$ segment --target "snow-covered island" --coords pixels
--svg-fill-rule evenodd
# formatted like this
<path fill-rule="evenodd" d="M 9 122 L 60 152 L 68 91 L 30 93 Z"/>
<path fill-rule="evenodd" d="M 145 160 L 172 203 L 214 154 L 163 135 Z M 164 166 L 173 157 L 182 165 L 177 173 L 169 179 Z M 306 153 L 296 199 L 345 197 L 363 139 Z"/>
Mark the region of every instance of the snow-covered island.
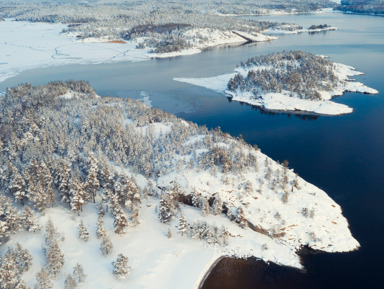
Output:
<path fill-rule="evenodd" d="M 279 24 L 276 24 L 276 25 L 265 30 L 263 30 L 263 33 L 269 35 L 290 34 L 295 34 L 307 32 L 310 33 L 314 33 L 326 31 L 333 31 L 338 29 L 338 28 L 327 24 L 313 25 L 307 28 L 305 28 L 300 25 L 289 23 L 283 23 Z"/>
<path fill-rule="evenodd" d="M 362 74 L 350 66 L 329 61 L 326 57 L 300 51 L 279 52 L 252 58 L 241 64 L 235 69 L 235 73 L 208 78 L 175 78 L 174 80 L 201 86 L 227 94 L 232 100 L 250 104 L 267 110 L 297 112 L 304 112 L 325 115 L 337 115 L 351 113 L 353 109 L 343 104 L 336 103 L 330 100 L 334 96 L 341 95 L 345 92 L 358 92 L 377 95 L 378 91 L 353 80 L 348 77 Z"/>
<path fill-rule="evenodd" d="M 0 98 L 1 128 L 0 145 L 2 153 L 0 159 L 0 287 L 5 288 L 64 288 L 77 288 L 177 288 L 196 289 L 210 267 L 222 256 L 241 258 L 253 256 L 266 261 L 302 269 L 297 251 L 304 246 L 326 252 L 343 252 L 357 249 L 360 245 L 352 236 L 340 207 L 325 192 L 302 179 L 284 162 L 280 164 L 240 139 L 232 137 L 218 129 L 210 130 L 157 109 L 151 109 L 138 100 L 114 98 L 100 98 L 86 82 L 53 82 L 40 87 L 24 84 L 10 89 Z"/>

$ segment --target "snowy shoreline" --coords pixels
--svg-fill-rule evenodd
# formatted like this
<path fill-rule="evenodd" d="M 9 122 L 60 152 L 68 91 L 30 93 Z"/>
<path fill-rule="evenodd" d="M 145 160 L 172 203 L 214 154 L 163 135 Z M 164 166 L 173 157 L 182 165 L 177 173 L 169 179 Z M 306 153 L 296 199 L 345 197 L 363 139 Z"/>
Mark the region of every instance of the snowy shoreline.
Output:
<path fill-rule="evenodd" d="M 256 42 L 272 41 L 277 37 L 269 36 L 258 33 L 249 34 L 243 32 L 223 31 L 211 29 L 192 29 L 186 32 L 186 36 L 190 38 L 192 46 L 191 48 L 179 51 L 167 53 L 150 53 L 150 48 L 142 49 L 136 48 L 137 44 L 143 41 L 143 37 L 132 41 L 124 42 L 119 39 L 97 38 L 91 38 L 82 40 L 76 39 L 76 33 L 71 33 L 61 34 L 62 30 L 68 26 L 61 24 L 36 23 L 23 21 L 14 21 L 11 19 L 6 19 L 0 23 L 0 34 L 4 36 L 0 41 L 0 49 L 2 52 L 2 58 L 0 61 L 0 82 L 17 75 L 26 70 L 71 64 L 89 64 L 110 63 L 126 61 L 136 62 L 141 61 L 147 61 L 154 58 L 166 58 L 189 55 L 200 53 L 206 49 L 218 46 L 227 45 L 240 45 L 248 41 L 244 37 L 249 38 Z M 204 36 L 209 40 L 201 44 L 197 35 Z"/>
<path fill-rule="evenodd" d="M 377 90 L 368 87 L 360 82 L 356 82 L 348 77 L 353 76 L 361 75 L 364 73 L 356 71 L 354 67 L 338 63 L 334 63 L 335 71 L 340 80 L 343 80 L 344 84 L 329 92 L 325 91 L 319 91 L 323 99 L 319 101 L 314 100 L 300 99 L 296 97 L 291 97 L 289 91 L 283 91 L 280 93 L 266 93 L 256 98 L 252 92 L 236 90 L 237 91 L 229 91 L 227 88 L 227 83 L 236 73 L 221 75 L 216 77 L 202 78 L 174 78 L 175 81 L 183 82 L 207 88 L 227 95 L 234 101 L 245 103 L 270 111 L 297 113 L 297 112 L 304 113 L 306 112 L 318 115 L 339 115 L 352 113 L 353 109 L 349 106 L 331 101 L 331 98 L 342 95 L 346 92 L 358 92 L 368 94 L 378 94 Z M 236 69 L 245 75 L 248 71 L 241 71 L 241 69 Z"/>

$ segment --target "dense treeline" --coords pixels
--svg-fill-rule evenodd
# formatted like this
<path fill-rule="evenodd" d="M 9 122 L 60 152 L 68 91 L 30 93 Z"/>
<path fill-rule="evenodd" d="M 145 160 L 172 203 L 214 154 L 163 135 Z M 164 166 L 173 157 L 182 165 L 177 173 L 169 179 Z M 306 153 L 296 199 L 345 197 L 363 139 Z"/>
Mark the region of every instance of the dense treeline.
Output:
<path fill-rule="evenodd" d="M 237 73 L 228 83 L 228 90 L 233 91 L 239 90 L 252 92 L 256 98 L 263 93 L 288 91 L 291 96 L 296 96 L 300 98 L 319 100 L 321 96 L 318 91 L 330 91 L 337 85 L 339 80 L 333 71 L 333 63 L 323 57 L 300 51 L 293 51 L 285 52 L 279 53 L 274 53 L 260 56 L 248 59 L 246 63 L 241 63 Z"/>
<path fill-rule="evenodd" d="M 341 5 L 336 8 L 341 11 L 358 13 L 381 14 L 384 14 L 384 1 L 382 0 L 342 0 Z"/>
<path fill-rule="evenodd" d="M 140 192 L 134 179 L 122 170 L 114 168 L 127 168 L 148 178 L 154 185 L 159 178 L 175 171 L 181 172 L 191 170 L 237 175 L 248 169 L 257 171 L 260 163 L 257 159 L 258 150 L 221 132 L 220 129 L 212 130 L 186 122 L 172 115 L 157 109 L 150 109 L 140 102 L 130 99 L 98 98 L 91 87 L 85 82 L 54 82 L 37 88 L 27 84 L 8 89 L 6 95 L 0 99 L 0 137 L 0 176 L 1 205 L 8 207 L 1 212 L 10 212 L 0 217 L 0 222 L 5 222 L 0 234 L 0 240 L 3 244 L 9 238 L 10 233 L 23 228 L 21 215 L 16 208 L 12 210 L 12 203 L 30 207 L 40 212 L 56 204 L 62 204 L 77 214 L 81 213 L 83 204 L 95 201 L 99 195 L 103 201 L 100 205 L 115 217 L 115 232 L 122 233 L 128 225 L 138 224 L 138 212 L 137 205 L 143 195 L 153 194 L 164 199 L 166 204 L 181 201 L 188 195 L 195 196 L 194 205 L 202 209 L 208 200 L 199 192 L 187 192 L 178 190 L 176 198 L 170 197 L 176 188 L 163 188 L 159 192 L 151 185 Z M 289 183 L 295 184 L 295 180 L 287 178 L 287 171 L 283 170 L 274 177 L 267 160 L 265 164 L 267 178 L 273 188 L 287 188 Z M 228 212 L 235 221 L 240 219 L 232 211 Z M 252 192 L 252 186 L 247 183 L 243 189 Z M 32 223 L 24 228 L 35 227 Z M 69 92 L 73 99 L 68 98 Z M 221 204 L 218 212 L 223 209 Z"/>

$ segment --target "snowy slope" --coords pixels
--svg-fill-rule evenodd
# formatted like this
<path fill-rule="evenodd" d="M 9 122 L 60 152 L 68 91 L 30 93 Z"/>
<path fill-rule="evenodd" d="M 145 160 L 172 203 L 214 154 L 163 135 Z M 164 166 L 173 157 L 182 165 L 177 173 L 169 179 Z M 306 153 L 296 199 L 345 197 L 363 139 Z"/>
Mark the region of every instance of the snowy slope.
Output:
<path fill-rule="evenodd" d="M 268 261 L 302 269 L 297 250 L 304 246 L 327 252 L 343 252 L 357 249 L 359 244 L 350 233 L 347 220 L 343 217 L 341 208 L 323 191 L 297 176 L 294 171 L 270 159 L 258 149 L 219 131 L 210 131 L 166 113 L 150 108 L 138 101 L 128 99 L 108 98 L 79 99 L 59 96 L 61 106 L 40 107 L 41 115 L 57 115 L 50 120 L 71 128 L 72 138 L 69 145 L 76 144 L 82 148 L 88 146 L 94 140 L 82 137 L 90 132 L 81 128 L 103 121 L 103 125 L 97 127 L 97 133 L 112 129 L 116 131 L 110 135 L 109 141 L 114 142 L 128 134 L 133 146 L 148 144 L 154 147 L 141 151 L 139 147 L 132 153 L 141 154 L 144 158 L 149 150 L 155 151 L 155 157 L 149 161 L 154 168 L 161 168 L 161 174 L 153 174 L 147 177 L 140 173 L 136 167 L 120 165 L 110 159 L 110 168 L 117 173 L 133 176 L 142 194 L 139 206 L 139 226 L 129 226 L 127 233 L 119 235 L 114 233 L 113 218 L 109 212 L 103 217 L 107 233 L 113 244 L 113 252 L 106 256 L 101 255 L 100 240 L 95 237 L 97 214 L 96 205 L 89 201 L 78 215 L 57 199 L 54 207 L 46 209 L 44 213 L 35 213 L 42 228 L 51 218 L 61 236 L 58 244 L 64 255 L 64 267 L 54 281 L 54 288 L 62 288 L 65 277 L 78 262 L 83 266 L 87 278 L 80 288 L 180 288 L 181 282 L 184 289 L 197 288 L 205 273 L 216 260 L 223 256 L 242 258 L 252 256 Z M 159 195 L 169 194 L 176 181 L 185 198 L 192 195 L 202 200 L 210 198 L 222 200 L 226 209 L 221 214 L 213 215 L 214 209 L 208 205 L 207 215 L 203 214 L 203 208 L 194 207 L 187 202 L 179 204 L 180 208 L 168 223 L 160 223 L 159 218 Z M 34 233 L 16 232 L 0 250 L 2 254 L 18 242 L 33 255 L 33 267 L 21 276 L 28 285 L 34 287 L 35 275 L 45 263 L 44 231 Z M 217 228 L 226 227 L 229 234 L 228 241 L 212 242 L 211 237 L 194 238 L 193 227 L 205 221 L 211 233 Z M 112 263 L 119 253 L 127 255 L 132 271 L 125 280 L 118 280 L 112 276 Z M 82 219 L 91 236 L 87 242 L 77 238 L 77 227 Z M 178 233 L 179 219 L 181 214 L 185 216 L 190 232 L 183 237 Z M 105 188 L 99 188 L 95 203 L 100 203 Z M 51 127 L 51 122 L 41 122 L 42 129 L 47 130 Z M 153 185 L 147 197 L 144 192 L 151 181 Z M 129 215 L 129 208 L 124 208 L 125 214 Z M 58 149 L 54 157 L 60 157 Z M 169 229 L 173 237 L 167 237 Z M 35 127 L 33 133 L 37 133 L 39 129 Z"/>

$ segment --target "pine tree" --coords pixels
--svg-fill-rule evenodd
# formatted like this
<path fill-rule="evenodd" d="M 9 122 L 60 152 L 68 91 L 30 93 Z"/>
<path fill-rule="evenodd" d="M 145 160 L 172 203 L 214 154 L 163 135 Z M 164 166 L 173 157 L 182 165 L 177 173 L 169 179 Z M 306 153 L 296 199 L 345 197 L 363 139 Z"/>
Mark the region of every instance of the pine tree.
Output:
<path fill-rule="evenodd" d="M 248 222 L 245 217 L 244 214 L 244 212 L 242 208 L 241 207 L 237 209 L 236 221 L 239 225 L 241 228 L 245 228 L 248 224 L 247 224 Z"/>
<path fill-rule="evenodd" d="M 90 153 L 89 162 L 89 167 L 87 179 L 86 184 L 87 191 L 89 192 L 92 198 L 92 201 L 95 203 L 96 192 L 100 189 L 100 185 L 99 181 L 97 177 L 98 173 L 98 168 L 97 161 L 93 153 Z"/>
<path fill-rule="evenodd" d="M 43 212 L 47 207 L 47 200 L 46 202 L 47 197 L 42 184 L 40 180 L 38 180 L 35 184 L 34 181 L 30 182 L 29 190 L 29 194 L 28 197 L 38 212 Z"/>
<path fill-rule="evenodd" d="M 119 234 L 123 234 L 125 233 L 128 226 L 128 222 L 124 212 L 122 208 L 118 205 L 117 204 L 118 208 L 117 207 L 115 215 L 114 219 L 114 223 L 115 233 Z"/>
<path fill-rule="evenodd" d="M 97 207 L 98 211 L 98 215 L 100 216 L 104 216 L 105 215 L 105 211 L 103 206 L 102 203 L 98 203 Z"/>
<path fill-rule="evenodd" d="M 8 241 L 10 234 L 9 230 L 9 226 L 8 226 L 7 222 L 3 221 L 0 220 L 0 245 L 4 244 Z"/>
<path fill-rule="evenodd" d="M 68 274 L 65 280 L 64 284 L 64 288 L 67 289 L 74 289 L 78 288 L 77 285 L 76 281 L 74 279 L 71 274 Z"/>
<path fill-rule="evenodd" d="M 55 228 L 53 223 L 51 219 L 48 219 L 48 220 L 45 227 L 45 243 L 48 247 L 51 243 L 53 243 L 57 242 L 60 236 L 60 234 L 58 233 L 56 228 Z"/>
<path fill-rule="evenodd" d="M 97 221 L 96 236 L 98 239 L 102 238 L 106 236 L 106 230 L 104 224 L 103 217 L 100 215 L 99 214 Z"/>
<path fill-rule="evenodd" d="M 15 197 L 15 201 L 20 201 L 21 204 L 24 205 L 25 197 L 25 184 L 24 180 L 17 170 L 17 168 L 15 173 L 14 171 L 12 178 L 9 188 L 10 193 Z"/>
<path fill-rule="evenodd" d="M 188 223 L 185 217 L 181 214 L 179 220 L 178 230 L 182 236 L 183 236 L 183 235 L 188 233 Z"/>
<path fill-rule="evenodd" d="M 79 215 L 85 202 L 87 197 L 87 193 L 84 190 L 84 186 L 81 182 L 77 177 L 73 177 L 71 183 L 71 187 L 70 191 L 71 199 L 70 206 L 71 204 L 71 210 L 75 212 Z"/>
<path fill-rule="evenodd" d="M 83 222 L 83 221 L 82 219 L 78 227 L 78 238 L 86 242 L 88 241 L 89 237 L 89 233 Z"/>
<path fill-rule="evenodd" d="M 71 199 L 71 192 L 70 194 L 71 188 L 70 189 L 71 179 L 71 165 L 69 161 L 70 160 L 65 160 L 62 164 L 62 165 L 59 177 L 60 180 L 58 190 L 59 190 L 59 194 L 62 202 L 66 204 L 70 207 Z"/>
<path fill-rule="evenodd" d="M 59 274 L 64 264 L 64 255 L 61 251 L 56 241 L 52 243 L 51 242 L 46 252 L 47 265 L 47 269 L 51 275 L 56 276 Z"/>
<path fill-rule="evenodd" d="M 16 262 L 16 258 L 15 254 L 13 250 L 9 249 L 4 257 L 4 258 L 1 263 L 0 272 L 0 288 L 7 289 L 12 289 L 19 283 L 20 277 L 20 273 L 17 266 Z"/>
<path fill-rule="evenodd" d="M 134 227 L 138 226 L 140 223 L 138 218 L 139 214 L 139 212 L 138 208 L 134 207 L 131 213 L 131 226 Z"/>
<path fill-rule="evenodd" d="M 21 217 L 22 222 L 24 229 L 30 232 L 36 232 L 41 230 L 41 229 L 36 218 L 35 217 L 32 210 L 27 206 L 24 206 L 23 211 Z"/>
<path fill-rule="evenodd" d="M 128 274 L 130 273 L 131 269 L 128 265 L 128 257 L 124 256 L 123 254 L 119 254 L 117 260 L 112 263 L 113 267 L 113 274 L 116 278 L 121 279 L 125 279 Z"/>
<path fill-rule="evenodd" d="M 113 245 L 108 236 L 104 236 L 101 243 L 100 249 L 103 255 L 107 255 L 111 253 L 113 249 Z"/>
<path fill-rule="evenodd" d="M 46 193 L 46 207 L 51 207 L 54 203 L 54 197 L 53 182 L 53 178 L 48 167 L 46 165 L 44 161 L 41 161 L 40 168 L 41 176 L 43 187 Z"/>
<path fill-rule="evenodd" d="M 15 254 L 15 258 L 18 269 L 20 273 L 21 274 L 27 271 L 31 268 L 32 264 L 32 256 L 27 249 L 23 249 L 19 243 L 17 243 L 16 246 Z"/>
<path fill-rule="evenodd" d="M 47 270 L 43 267 L 40 272 L 39 271 L 36 275 L 36 278 L 37 282 L 34 288 L 35 289 L 49 289 L 53 288 L 53 283 L 50 275 Z"/>
<path fill-rule="evenodd" d="M 225 226 L 223 225 L 221 228 L 220 232 L 220 236 L 224 245 L 228 245 L 229 233 L 229 232 Z"/>
<path fill-rule="evenodd" d="M 218 215 L 222 213 L 223 207 L 223 201 L 221 199 L 219 194 L 217 194 L 215 198 L 212 206 L 213 212 L 214 215 Z"/>
<path fill-rule="evenodd" d="M 201 204 L 202 216 L 205 217 L 209 215 L 210 210 L 210 206 L 208 201 L 207 198 L 203 197 L 201 199 Z"/>
<path fill-rule="evenodd" d="M 168 223 L 171 219 L 172 218 L 172 214 L 170 208 L 170 206 L 168 200 L 164 194 L 161 197 L 159 209 L 158 219 L 159 217 L 160 222 L 164 223 Z"/>
<path fill-rule="evenodd" d="M 77 263 L 73 270 L 73 276 L 75 280 L 77 283 L 81 283 L 85 282 L 86 278 L 86 276 L 84 272 L 83 268 L 81 264 Z"/>
<path fill-rule="evenodd" d="M 21 279 L 14 289 L 30 289 L 30 287 L 29 287 L 25 284 L 24 280 Z"/>

